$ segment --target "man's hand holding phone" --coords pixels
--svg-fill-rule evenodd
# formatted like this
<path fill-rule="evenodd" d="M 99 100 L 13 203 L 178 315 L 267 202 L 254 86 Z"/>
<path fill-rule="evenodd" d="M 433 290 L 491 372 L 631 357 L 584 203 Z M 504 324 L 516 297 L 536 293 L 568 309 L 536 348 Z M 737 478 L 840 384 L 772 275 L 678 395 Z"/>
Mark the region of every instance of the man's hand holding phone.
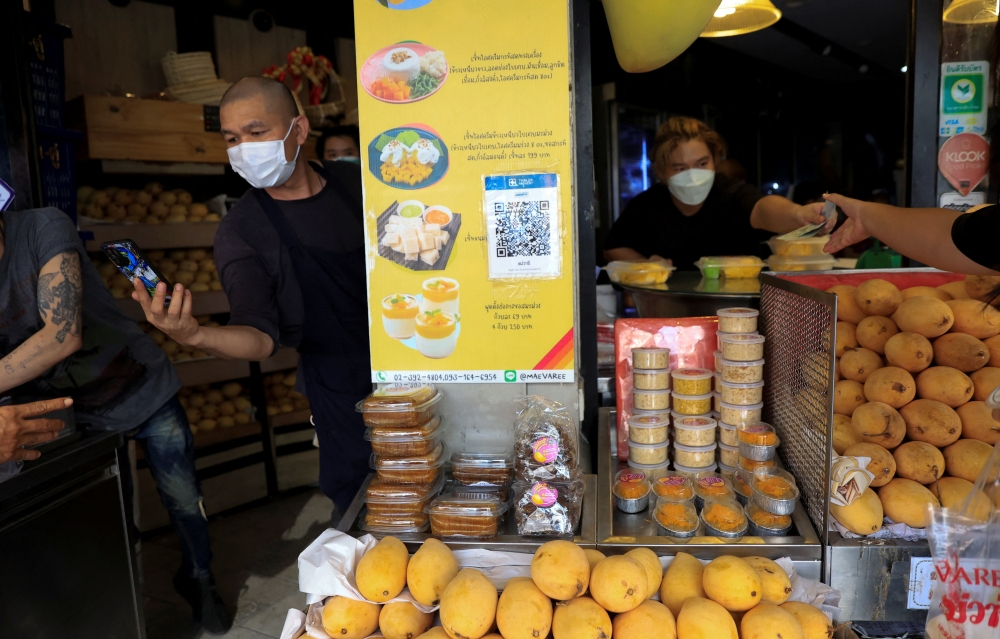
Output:
<path fill-rule="evenodd" d="M 200 326 L 192 314 L 192 293 L 180 284 L 175 284 L 169 304 L 166 303 L 167 287 L 162 281 L 157 284 L 155 294 L 151 299 L 145 286 L 138 277 L 133 280 L 134 290 L 132 296 L 142 307 L 147 321 L 178 343 L 191 346 L 196 339 Z"/>

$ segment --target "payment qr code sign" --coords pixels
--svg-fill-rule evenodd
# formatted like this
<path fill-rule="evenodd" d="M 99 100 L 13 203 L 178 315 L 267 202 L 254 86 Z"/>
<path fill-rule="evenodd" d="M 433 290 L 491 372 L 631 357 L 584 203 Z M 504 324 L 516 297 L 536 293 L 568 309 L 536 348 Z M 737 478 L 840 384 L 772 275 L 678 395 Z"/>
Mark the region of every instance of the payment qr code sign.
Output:
<path fill-rule="evenodd" d="M 509 175 L 488 176 L 485 180 L 485 204 L 489 258 L 490 279 L 557 277 L 561 274 L 558 193 L 558 176 L 554 174 L 515 174 Z"/>

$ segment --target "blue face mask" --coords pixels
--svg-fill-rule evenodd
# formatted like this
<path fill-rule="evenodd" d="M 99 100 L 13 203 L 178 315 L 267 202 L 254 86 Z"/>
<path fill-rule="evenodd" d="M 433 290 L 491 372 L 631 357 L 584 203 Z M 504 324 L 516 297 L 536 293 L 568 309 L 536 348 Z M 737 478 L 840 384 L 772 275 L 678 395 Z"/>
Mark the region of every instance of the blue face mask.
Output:
<path fill-rule="evenodd" d="M 360 165 L 360 158 L 353 156 L 344 156 L 342 157 L 338 157 L 333 160 L 336 161 L 344 161 L 349 162 Z"/>

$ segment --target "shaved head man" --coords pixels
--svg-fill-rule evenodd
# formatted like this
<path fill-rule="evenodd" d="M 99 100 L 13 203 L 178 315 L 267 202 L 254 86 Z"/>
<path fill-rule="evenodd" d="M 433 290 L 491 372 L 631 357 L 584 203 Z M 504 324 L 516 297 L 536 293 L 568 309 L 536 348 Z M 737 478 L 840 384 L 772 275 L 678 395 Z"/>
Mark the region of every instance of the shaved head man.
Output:
<path fill-rule="evenodd" d="M 143 307 L 147 320 L 178 342 L 227 358 L 262 360 L 274 354 L 281 345 L 297 348 L 300 354 L 296 393 L 307 394 L 320 449 L 320 486 L 342 513 L 349 505 L 368 472 L 370 445 L 364 438 L 365 427 L 354 405 L 371 392 L 365 257 L 360 166 L 349 162 L 308 163 L 300 153 L 309 136 L 309 125 L 288 88 L 275 80 L 249 76 L 232 85 L 220 104 L 221 133 L 226 141 L 231 167 L 252 186 L 230 210 L 220 225 L 214 242 L 215 261 L 232 310 L 228 327 L 201 327 L 191 314 L 192 293 L 175 284 L 170 305 L 165 305 L 166 286 L 161 283 L 152 299 L 138 282 L 133 296 Z"/>

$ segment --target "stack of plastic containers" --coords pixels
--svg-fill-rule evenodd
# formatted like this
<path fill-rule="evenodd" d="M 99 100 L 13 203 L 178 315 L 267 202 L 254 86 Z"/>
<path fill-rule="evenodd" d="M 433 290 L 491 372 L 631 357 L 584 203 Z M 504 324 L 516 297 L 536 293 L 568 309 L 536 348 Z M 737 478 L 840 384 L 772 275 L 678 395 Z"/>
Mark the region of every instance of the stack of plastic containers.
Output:
<path fill-rule="evenodd" d="M 371 463 L 377 475 L 366 490 L 367 511 L 364 526 L 367 531 L 390 533 L 423 532 L 427 530 L 429 521 L 425 509 L 441 488 L 443 481 L 442 467 L 445 460 L 445 449 L 440 437 L 444 427 L 435 407 L 443 395 L 432 385 L 395 385 L 378 389 L 356 406 L 367 426 L 366 437 L 372 443 L 373 451 Z"/>
<path fill-rule="evenodd" d="M 628 419 L 629 431 L 629 466 L 649 478 L 655 477 L 670 468 L 668 456 L 671 396 L 671 374 L 669 361 L 670 351 L 666 348 L 637 348 L 632 348 L 633 382 L 633 409 Z"/>
<path fill-rule="evenodd" d="M 713 471 L 717 468 L 716 461 L 716 429 L 717 421 L 712 417 L 714 373 L 710 370 L 697 368 L 686 368 L 672 371 L 673 389 L 673 411 L 674 439 L 673 450 L 674 468 L 678 471 L 692 476 L 700 472 Z"/>
<path fill-rule="evenodd" d="M 799 498 L 799 492 L 792 475 L 776 467 L 775 457 L 780 441 L 771 425 L 761 422 L 740 426 L 737 430 L 739 445 L 739 467 L 736 472 L 734 482 L 738 500 L 745 505 L 745 512 L 750 524 L 751 534 L 762 536 L 785 535 L 791 527 L 791 515 Z"/>
<path fill-rule="evenodd" d="M 736 430 L 740 426 L 759 422 L 762 416 L 763 398 L 764 337 L 758 334 L 759 311 L 749 308 L 729 308 L 719 310 L 718 349 L 715 354 L 717 395 L 714 402 L 719 423 L 719 460 L 722 474 L 733 480 L 738 464 L 738 442 Z"/>

